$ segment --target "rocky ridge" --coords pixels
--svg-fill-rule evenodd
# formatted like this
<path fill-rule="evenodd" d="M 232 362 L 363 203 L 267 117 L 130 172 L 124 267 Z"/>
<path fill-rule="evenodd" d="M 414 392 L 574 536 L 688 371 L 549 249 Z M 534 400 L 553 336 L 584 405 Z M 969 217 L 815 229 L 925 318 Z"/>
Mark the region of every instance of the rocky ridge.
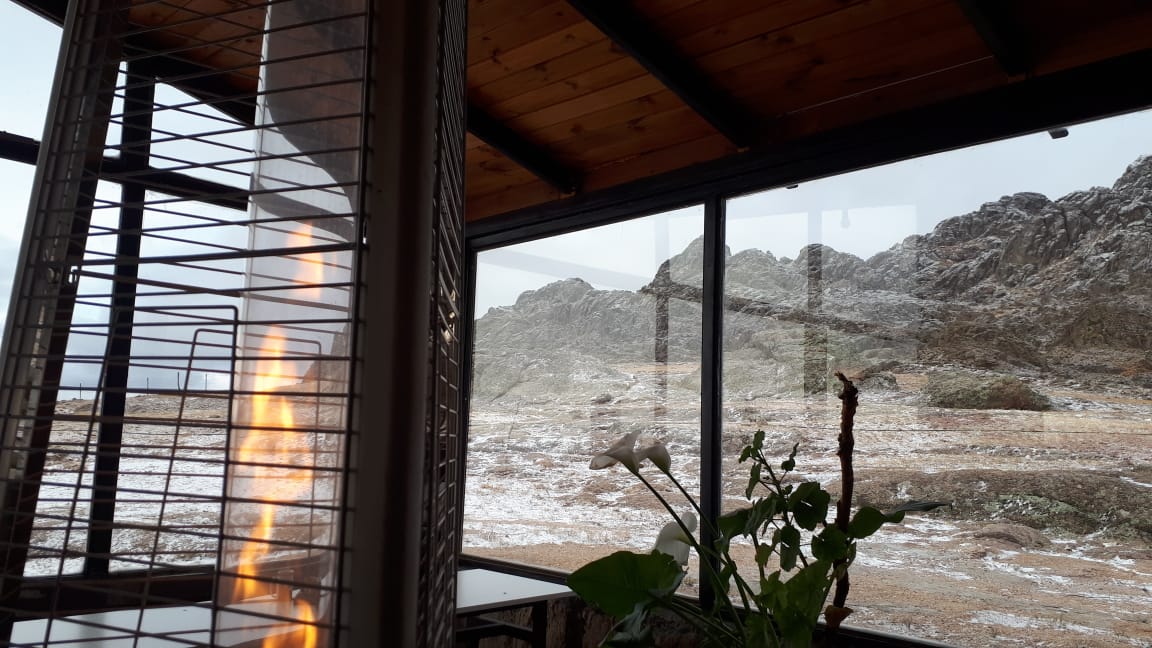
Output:
<path fill-rule="evenodd" d="M 725 360 L 733 376 L 742 374 L 741 363 L 776 363 L 795 366 L 785 381 L 799 382 L 806 352 L 817 348 L 837 367 L 868 367 L 883 363 L 946 365 L 1075 379 L 1089 375 L 1120 387 L 1152 388 L 1152 329 L 1146 324 L 1152 316 L 1152 155 L 1134 161 L 1112 187 L 1093 187 L 1053 200 L 1037 193 L 1019 193 L 988 202 L 975 211 L 943 221 L 929 234 L 911 236 L 866 260 L 823 245 L 808 245 L 792 260 L 754 249 L 727 255 L 726 284 Z M 607 372 L 608 365 L 653 360 L 660 331 L 657 314 L 662 298 L 668 302 L 667 345 L 670 363 L 698 361 L 703 242 L 698 239 L 663 265 L 651 283 L 638 292 L 597 290 L 581 279 L 567 279 L 522 294 L 515 305 L 491 310 L 476 322 L 476 390 L 483 398 L 514 391 L 508 382 L 544 378 L 566 365 Z M 729 388 L 756 389 L 737 380 Z"/>

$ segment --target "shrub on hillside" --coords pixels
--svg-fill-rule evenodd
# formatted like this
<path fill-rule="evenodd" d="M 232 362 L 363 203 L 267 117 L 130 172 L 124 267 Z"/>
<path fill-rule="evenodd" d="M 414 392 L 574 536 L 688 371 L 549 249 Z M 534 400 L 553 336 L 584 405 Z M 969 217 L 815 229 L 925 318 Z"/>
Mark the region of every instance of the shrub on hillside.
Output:
<path fill-rule="evenodd" d="M 931 375 L 924 388 L 929 405 L 948 408 L 983 409 L 1007 409 L 1040 411 L 1051 409 L 1052 405 L 1048 398 L 1034 390 L 1014 376 L 998 375 L 982 375 L 953 372 L 939 372 Z"/>

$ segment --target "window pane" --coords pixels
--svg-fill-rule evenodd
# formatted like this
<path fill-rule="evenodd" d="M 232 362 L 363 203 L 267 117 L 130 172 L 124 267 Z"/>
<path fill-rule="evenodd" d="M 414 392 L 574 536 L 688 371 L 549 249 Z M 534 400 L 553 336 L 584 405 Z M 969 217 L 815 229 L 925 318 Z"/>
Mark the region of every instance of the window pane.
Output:
<path fill-rule="evenodd" d="M 617 549 L 649 550 L 669 516 L 635 478 L 621 467 L 590 471 L 589 460 L 626 433 L 639 432 L 638 447 L 662 440 L 671 452 L 675 474 L 695 496 L 699 485 L 700 291 L 702 272 L 703 209 L 696 207 L 484 252 L 478 256 L 474 365 L 471 395 L 464 544 L 465 552 L 569 571 Z M 679 508 L 689 506 L 664 476 L 653 476 L 653 484 Z M 673 281 L 687 289 L 671 292 Z M 659 474 L 649 466 L 645 475 Z"/>
<path fill-rule="evenodd" d="M 862 392 L 856 422 L 856 504 L 891 509 L 908 500 L 943 500 L 952 507 L 910 517 L 862 542 L 853 572 L 848 623 L 975 648 L 995 643 L 1056 646 L 1142 645 L 1152 641 L 1148 576 L 1152 571 L 1152 396 L 1152 341 L 1145 322 L 1152 312 L 1149 254 L 1152 250 L 1152 157 L 1152 141 L 1132 135 L 1152 132 L 1152 113 L 1141 113 L 1071 128 L 1063 140 L 1039 134 L 838 176 L 732 200 L 728 203 L 725 341 L 725 506 L 730 509 L 745 503 L 746 466 L 734 461 L 754 430 L 765 429 L 769 454 L 783 458 L 798 441 L 797 476 L 839 493 L 837 369 L 853 377 Z"/>

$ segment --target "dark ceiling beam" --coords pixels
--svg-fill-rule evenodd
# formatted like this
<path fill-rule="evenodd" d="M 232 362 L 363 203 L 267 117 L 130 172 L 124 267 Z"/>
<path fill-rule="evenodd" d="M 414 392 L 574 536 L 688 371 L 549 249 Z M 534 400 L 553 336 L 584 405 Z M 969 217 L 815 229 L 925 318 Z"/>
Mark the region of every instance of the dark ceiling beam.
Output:
<path fill-rule="evenodd" d="M 518 133 L 494 118 L 478 107 L 469 103 L 467 110 L 467 129 L 475 136 L 514 162 L 555 188 L 562 193 L 571 194 L 579 189 L 579 180 L 577 175 L 556 160 L 544 150 L 524 138 Z"/>
<path fill-rule="evenodd" d="M 631 3 L 620 0 L 568 0 L 569 4 L 638 62 L 663 84 L 737 147 L 746 148 L 756 143 L 758 129 L 754 118 L 722 89 L 717 86 L 688 58 L 682 55 L 673 44 L 657 35 L 645 19 L 631 8 Z"/>
<path fill-rule="evenodd" d="M 161 54 L 144 39 L 139 36 L 129 36 L 124 44 L 127 56 L 140 57 L 132 62 L 138 72 L 156 77 L 162 83 L 172 78 L 171 84 L 197 99 L 244 124 L 254 124 L 256 112 L 256 95 L 238 96 L 238 89 L 213 69 L 172 56 Z M 253 92 L 256 84 L 253 80 Z"/>
<path fill-rule="evenodd" d="M 68 5 L 68 0 L 11 0 L 48 20 L 57 24 L 63 24 Z"/>
<path fill-rule="evenodd" d="M 1033 65 L 1024 32 L 1009 14 L 1009 5 L 1002 0 L 955 0 L 967 19 L 1006 74 L 1013 76 L 1030 73 Z"/>
<path fill-rule="evenodd" d="M 4 131 L 0 131 L 0 159 L 8 160 L 32 165 L 36 164 L 39 150 L 39 144 L 36 140 Z"/>

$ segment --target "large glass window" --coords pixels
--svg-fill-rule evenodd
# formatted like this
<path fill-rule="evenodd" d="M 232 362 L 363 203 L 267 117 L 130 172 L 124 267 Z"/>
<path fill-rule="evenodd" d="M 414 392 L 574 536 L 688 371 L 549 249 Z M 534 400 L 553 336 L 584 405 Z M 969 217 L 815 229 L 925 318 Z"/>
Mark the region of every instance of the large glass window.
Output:
<path fill-rule="evenodd" d="M 699 488 L 700 354 L 703 208 L 696 207 L 479 253 L 477 261 L 476 306 L 464 542 L 465 553 L 570 571 L 614 548 L 648 550 L 666 519 L 658 502 L 624 470 L 590 471 L 589 460 L 624 435 L 639 431 L 639 442 L 665 442 L 690 493 Z M 688 507 L 669 484 L 660 484 L 672 499 Z M 678 292 L 669 289 L 674 283 L 690 288 Z"/>
<path fill-rule="evenodd" d="M 958 645 L 1139 646 L 1152 642 L 1148 585 L 1152 567 L 1152 339 L 1152 156 L 1152 113 L 1145 112 L 911 160 L 726 200 L 722 349 L 722 508 L 729 510 L 743 503 L 747 471 L 735 459 L 756 430 L 766 431 L 768 448 L 782 458 L 799 442 L 796 476 L 839 492 L 837 370 L 847 373 L 862 391 L 856 425 L 856 504 L 890 509 L 910 500 L 944 500 L 952 506 L 909 518 L 862 542 L 853 573 L 849 625 Z M 618 548 L 646 549 L 668 517 L 624 471 L 590 472 L 588 458 L 630 430 L 668 442 L 679 471 L 700 487 L 701 310 L 705 289 L 702 208 L 651 217 L 481 252 L 477 257 L 475 342 L 464 544 L 467 553 L 569 571 Z"/>
<path fill-rule="evenodd" d="M 862 393 L 856 420 L 856 502 L 889 509 L 909 500 L 951 501 L 951 507 L 916 516 L 863 542 L 852 580 L 849 623 L 963 646 L 1010 645 L 1081 646 L 1147 645 L 1152 639 L 1148 585 L 1152 567 L 1152 339 L 1144 323 L 1151 314 L 1152 162 L 1152 140 L 1131 135 L 1152 133 L 1152 114 L 1144 113 L 1072 128 L 1065 139 L 1040 134 L 852 173 L 731 200 L 727 206 L 726 314 L 724 338 L 725 506 L 740 506 L 748 476 L 735 455 L 755 430 L 766 430 L 769 445 L 783 458 L 798 441 L 797 474 L 839 491 L 837 369 L 855 379 Z"/>

